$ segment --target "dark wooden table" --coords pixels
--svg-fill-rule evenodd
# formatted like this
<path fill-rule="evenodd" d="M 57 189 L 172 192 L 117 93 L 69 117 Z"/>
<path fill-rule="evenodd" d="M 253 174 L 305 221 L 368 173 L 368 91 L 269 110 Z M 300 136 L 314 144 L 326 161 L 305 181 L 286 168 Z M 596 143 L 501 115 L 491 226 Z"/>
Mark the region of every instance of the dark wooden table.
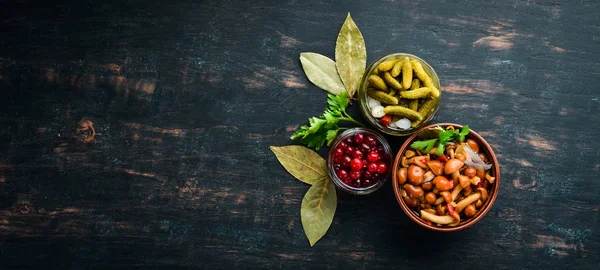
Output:
<path fill-rule="evenodd" d="M 600 1 L 333 1 L 68 1 L 64 5 L 25 0 L 0 2 L 0 269 L 48 269 L 317 268 L 341 269 L 436 268 L 578 268 L 597 269 L 600 259 L 600 157 L 599 150 Z M 428 232 L 413 224 L 398 207 L 389 182 L 374 194 L 360 197 L 338 192 L 338 208 L 331 229 L 313 248 L 309 246 L 300 221 L 301 198 L 309 187 L 291 177 L 278 163 L 268 146 L 293 144 L 288 137 L 300 125 L 324 110 L 326 93 L 308 82 L 298 60 L 300 52 L 318 52 L 333 58 L 336 36 L 349 11 L 366 39 L 368 62 L 391 52 L 415 53 L 433 65 L 441 78 L 444 93 L 442 107 L 434 122 L 457 122 L 479 131 L 495 148 L 501 164 L 502 180 L 499 197 L 491 211 L 480 223 L 462 232 L 444 234 Z M 395 152 L 405 139 L 388 137 Z M 349 112 L 360 119 L 356 105 Z"/>

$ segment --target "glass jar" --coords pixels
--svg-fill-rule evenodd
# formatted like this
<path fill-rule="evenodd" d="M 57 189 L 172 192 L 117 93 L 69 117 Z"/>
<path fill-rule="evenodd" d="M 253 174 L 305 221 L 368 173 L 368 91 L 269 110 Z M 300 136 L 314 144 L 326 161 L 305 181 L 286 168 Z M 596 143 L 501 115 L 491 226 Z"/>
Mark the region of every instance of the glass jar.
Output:
<path fill-rule="evenodd" d="M 360 110 L 363 117 L 365 119 L 376 129 L 386 134 L 397 136 L 406 136 L 414 133 L 421 128 L 428 125 L 429 122 L 435 117 L 440 105 L 442 93 L 438 76 L 432 67 L 426 62 L 420 58 L 414 55 L 403 53 L 394 53 L 381 57 L 368 66 L 359 85 L 358 92 L 358 97 L 360 105 Z M 417 126 L 405 129 L 387 127 L 381 124 L 378 119 L 373 116 L 369 107 L 368 100 L 367 89 L 369 85 L 368 78 L 379 65 L 383 61 L 394 59 L 400 59 L 408 56 L 412 60 L 414 59 L 420 63 L 431 78 L 434 84 L 440 91 L 440 96 L 434 108 Z M 413 75 L 413 79 L 417 77 Z"/>
<path fill-rule="evenodd" d="M 349 129 L 343 132 L 333 141 L 328 154 L 328 158 L 327 162 L 329 175 L 337 187 L 352 194 L 362 195 L 371 193 L 380 188 L 389 177 L 391 171 L 392 153 L 391 147 L 383 136 L 372 130 L 359 127 Z M 360 170 L 352 170 L 350 166 L 343 166 L 345 157 L 350 157 L 351 162 L 355 162 L 355 159 L 359 159 L 361 163 Z M 360 171 L 360 178 L 356 179 L 351 179 L 350 174 Z M 378 171 L 374 172 L 370 171 L 369 166 L 377 166 Z M 339 171 L 346 170 L 346 177 L 342 179 L 339 177 L 345 175 Z M 376 152 L 379 158 L 376 160 L 371 152 Z M 344 154 L 336 153 L 337 149 L 341 149 Z M 385 166 L 386 170 L 382 171 L 382 166 Z M 350 151 L 347 146 L 351 147 Z M 362 135 L 362 140 L 359 139 Z M 355 153 L 359 151 L 362 153 Z"/>

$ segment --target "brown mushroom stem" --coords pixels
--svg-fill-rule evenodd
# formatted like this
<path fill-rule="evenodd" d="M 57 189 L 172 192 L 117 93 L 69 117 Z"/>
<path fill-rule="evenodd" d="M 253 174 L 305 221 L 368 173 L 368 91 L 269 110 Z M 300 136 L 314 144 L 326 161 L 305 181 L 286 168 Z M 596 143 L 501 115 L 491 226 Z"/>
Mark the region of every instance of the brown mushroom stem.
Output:
<path fill-rule="evenodd" d="M 451 214 L 449 215 L 452 216 L 456 221 L 460 221 L 460 217 L 459 213 L 455 211 L 456 212 L 454 212 Z"/>
<path fill-rule="evenodd" d="M 469 196 L 457 203 L 455 207 L 455 211 L 460 213 L 464 208 L 470 204 L 475 202 L 481 198 L 481 194 L 480 193 L 476 193 Z"/>
<path fill-rule="evenodd" d="M 451 159 L 454 159 L 455 158 L 455 154 L 454 149 L 449 149 L 448 152 L 450 156 Z"/>
<path fill-rule="evenodd" d="M 430 156 L 426 155 L 427 156 L 416 156 L 408 160 L 409 164 L 414 164 L 424 169 L 429 169 L 427 166 L 427 162 L 431 161 L 430 160 Z"/>
<path fill-rule="evenodd" d="M 476 186 L 480 183 L 481 179 L 477 176 L 474 176 L 470 181 L 472 185 Z"/>
<path fill-rule="evenodd" d="M 413 159 L 409 159 L 404 156 L 403 156 L 401 160 L 401 166 L 403 167 L 407 167 L 412 163 L 408 163 Z"/>
<path fill-rule="evenodd" d="M 455 222 L 455 220 L 452 216 L 448 215 L 442 216 L 435 215 L 422 210 L 420 211 L 422 219 L 428 220 L 434 223 L 445 225 L 451 224 Z"/>
<path fill-rule="evenodd" d="M 478 187 L 480 188 L 477 188 L 477 192 L 480 193 L 481 193 L 481 199 L 483 202 L 487 202 L 486 201 L 488 197 L 488 193 L 486 189 L 482 187 Z"/>
<path fill-rule="evenodd" d="M 444 198 L 443 197 L 439 197 L 434 203 L 434 205 L 438 205 L 444 202 Z"/>
<path fill-rule="evenodd" d="M 490 176 L 487 172 L 485 176 L 485 177 L 487 181 L 491 184 L 493 184 L 495 181 L 495 177 Z"/>
<path fill-rule="evenodd" d="M 459 183 L 459 181 L 460 171 L 456 170 L 458 171 L 454 171 L 452 174 L 452 178 L 455 183 L 455 184 Z"/>
<path fill-rule="evenodd" d="M 437 212 L 433 209 L 429 208 L 430 209 L 423 209 L 423 211 L 427 212 L 433 215 L 437 214 L 435 213 Z"/>
<path fill-rule="evenodd" d="M 458 196 L 460 192 L 463 188 L 461 185 L 457 185 L 452 192 L 452 201 L 456 200 L 456 199 Z"/>

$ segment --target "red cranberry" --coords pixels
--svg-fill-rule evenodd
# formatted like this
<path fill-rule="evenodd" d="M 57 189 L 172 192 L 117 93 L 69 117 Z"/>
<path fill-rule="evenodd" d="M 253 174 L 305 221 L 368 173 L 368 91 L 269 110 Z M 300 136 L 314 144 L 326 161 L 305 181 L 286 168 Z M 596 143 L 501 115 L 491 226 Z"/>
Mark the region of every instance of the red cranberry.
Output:
<path fill-rule="evenodd" d="M 354 143 L 359 144 L 361 144 L 363 142 L 364 138 L 364 134 L 360 133 L 355 135 L 354 136 Z"/>
<path fill-rule="evenodd" d="M 358 158 L 355 158 L 351 160 L 350 165 L 352 171 L 360 171 L 362 169 L 363 163 L 362 165 L 362 160 Z"/>
<path fill-rule="evenodd" d="M 363 182 L 363 187 L 368 187 L 372 185 L 373 184 L 372 180 L 368 179 L 364 179 Z"/>
<path fill-rule="evenodd" d="M 334 152 L 334 157 L 343 156 L 344 152 L 344 149 L 340 147 L 339 147 L 335 149 Z"/>
<path fill-rule="evenodd" d="M 344 167 L 349 167 L 350 165 L 350 161 L 351 163 L 352 158 L 348 156 L 344 156 L 342 159 L 341 164 Z"/>
<path fill-rule="evenodd" d="M 368 153 L 371 149 L 371 148 L 367 143 L 363 143 L 361 144 L 360 144 L 358 148 L 362 151 L 366 153 Z"/>
<path fill-rule="evenodd" d="M 358 149 L 354 149 L 354 151 L 352 153 L 352 157 L 361 159 L 363 156 L 363 152 Z"/>
<path fill-rule="evenodd" d="M 352 155 L 354 151 L 354 148 L 351 146 L 347 146 L 345 150 L 346 155 Z"/>
<path fill-rule="evenodd" d="M 348 145 L 344 142 L 343 141 L 338 144 L 338 148 L 341 148 L 343 151 Z"/>
<path fill-rule="evenodd" d="M 380 157 L 379 153 L 375 151 L 371 151 L 367 156 L 367 160 L 372 163 L 375 162 L 377 162 L 380 158 Z"/>
<path fill-rule="evenodd" d="M 364 169 L 367 169 L 368 164 L 369 164 L 368 160 L 364 159 L 362 160 L 363 166 L 362 168 Z"/>
<path fill-rule="evenodd" d="M 358 179 L 356 181 L 355 179 L 354 186 L 355 187 L 361 187 L 361 181 L 362 180 Z"/>
<path fill-rule="evenodd" d="M 376 163 L 369 163 L 367 167 L 367 171 L 371 173 L 376 173 L 378 169 L 378 167 Z"/>
<path fill-rule="evenodd" d="M 366 143 L 368 145 L 372 147 L 377 145 L 378 141 L 377 140 L 374 136 L 370 135 L 369 135 L 367 136 L 366 136 L 364 140 Z"/>
<path fill-rule="evenodd" d="M 349 137 L 345 139 L 344 142 L 349 146 L 353 144 L 353 141 L 351 137 Z"/>
<path fill-rule="evenodd" d="M 333 160 L 334 162 L 334 163 L 338 164 L 342 162 L 343 156 L 334 156 Z"/>
<path fill-rule="evenodd" d="M 337 171 L 337 176 L 342 180 L 346 179 L 347 177 L 348 179 L 348 172 L 346 170 L 342 169 L 341 169 Z"/>
<path fill-rule="evenodd" d="M 348 178 L 346 179 L 344 179 L 343 182 L 348 185 L 352 185 L 353 184 L 352 179 Z"/>
<path fill-rule="evenodd" d="M 382 162 L 378 162 L 380 163 L 377 163 L 377 172 L 380 174 L 384 174 L 387 170 L 388 169 L 386 163 Z"/>
<path fill-rule="evenodd" d="M 360 178 L 361 176 L 361 172 L 359 171 L 352 171 L 350 174 L 350 179 L 356 180 Z"/>
<path fill-rule="evenodd" d="M 374 173 L 373 176 L 373 180 L 375 181 L 379 181 L 381 177 L 382 176 L 378 173 Z"/>
<path fill-rule="evenodd" d="M 372 172 L 371 172 L 367 170 L 368 171 L 366 171 L 363 173 L 364 179 L 372 179 Z"/>
<path fill-rule="evenodd" d="M 339 164 L 334 164 L 333 168 L 334 166 L 334 169 L 335 173 L 336 172 L 340 170 L 341 169 L 341 165 Z"/>

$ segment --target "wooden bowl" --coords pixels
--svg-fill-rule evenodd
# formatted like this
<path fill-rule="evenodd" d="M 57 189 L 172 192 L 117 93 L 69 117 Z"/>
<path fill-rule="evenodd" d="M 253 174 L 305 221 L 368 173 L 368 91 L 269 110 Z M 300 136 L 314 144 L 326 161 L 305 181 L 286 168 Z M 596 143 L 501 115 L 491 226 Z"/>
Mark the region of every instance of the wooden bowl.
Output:
<path fill-rule="evenodd" d="M 451 227 L 440 227 L 428 224 L 410 208 L 406 204 L 402 197 L 402 189 L 399 185 L 398 175 L 398 171 L 401 163 L 401 159 L 405 152 L 417 137 L 421 133 L 426 129 L 438 126 L 445 128 L 452 125 L 456 130 L 462 128 L 462 125 L 451 123 L 441 123 L 439 124 L 434 124 L 424 127 L 408 138 L 402 146 L 397 154 L 393 164 L 392 177 L 392 184 L 396 198 L 400 206 L 407 216 L 419 225 L 430 230 L 444 232 L 452 232 L 465 229 L 476 223 L 484 217 L 491 208 L 498 194 L 500 182 L 500 173 L 498 161 L 490 145 L 476 132 L 471 130 L 467 137 L 473 139 L 479 143 L 483 148 L 479 151 L 483 151 L 492 162 L 492 167 L 490 173 L 496 179 L 494 183 L 491 187 L 488 199 L 482 208 L 475 216 L 460 222 L 457 226 Z"/>

